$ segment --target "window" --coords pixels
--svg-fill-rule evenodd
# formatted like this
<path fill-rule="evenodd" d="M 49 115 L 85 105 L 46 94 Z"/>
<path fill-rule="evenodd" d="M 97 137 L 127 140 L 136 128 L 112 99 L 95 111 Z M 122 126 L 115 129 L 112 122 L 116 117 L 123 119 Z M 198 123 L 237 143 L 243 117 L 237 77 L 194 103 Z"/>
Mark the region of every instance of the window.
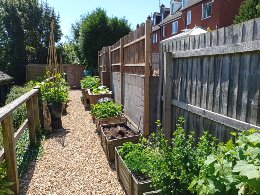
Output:
<path fill-rule="evenodd" d="M 182 7 L 188 6 L 187 5 L 187 1 L 189 0 L 182 0 Z"/>
<path fill-rule="evenodd" d="M 203 19 L 211 17 L 212 13 L 212 2 L 208 2 L 210 3 L 203 4 L 202 7 L 202 17 Z"/>
<path fill-rule="evenodd" d="M 188 11 L 187 14 L 187 18 L 186 25 L 192 24 L 191 23 L 191 11 Z"/>
<path fill-rule="evenodd" d="M 178 31 L 178 21 L 174 21 L 172 24 L 172 34 L 176 34 Z"/>
<path fill-rule="evenodd" d="M 163 37 L 167 36 L 166 35 L 166 26 L 163 26 Z"/>
<path fill-rule="evenodd" d="M 158 36 L 156 32 L 154 35 L 153 33 L 152 40 L 153 45 L 154 44 L 158 42 Z"/>

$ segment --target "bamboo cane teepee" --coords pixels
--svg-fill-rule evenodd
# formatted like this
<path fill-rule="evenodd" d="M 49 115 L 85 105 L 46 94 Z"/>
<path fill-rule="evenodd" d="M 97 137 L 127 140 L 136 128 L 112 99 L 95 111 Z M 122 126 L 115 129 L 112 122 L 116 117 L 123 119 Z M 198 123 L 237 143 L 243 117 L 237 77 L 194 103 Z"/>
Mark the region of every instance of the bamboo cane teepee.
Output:
<path fill-rule="evenodd" d="M 53 78 L 55 82 L 55 75 L 60 74 L 62 74 L 62 69 L 60 64 L 59 66 L 57 59 L 57 55 L 55 43 L 54 34 L 54 20 L 52 20 L 51 24 L 50 28 L 51 26 L 50 40 L 49 45 L 48 56 L 47 63 L 48 63 L 46 75 L 49 77 Z"/>

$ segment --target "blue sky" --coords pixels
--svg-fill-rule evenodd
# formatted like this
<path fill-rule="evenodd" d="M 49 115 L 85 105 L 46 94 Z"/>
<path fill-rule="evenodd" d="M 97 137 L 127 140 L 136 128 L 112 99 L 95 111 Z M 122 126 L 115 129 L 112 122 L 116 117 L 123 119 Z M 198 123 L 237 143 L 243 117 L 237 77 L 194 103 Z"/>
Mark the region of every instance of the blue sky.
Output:
<path fill-rule="evenodd" d="M 75 22 L 76 20 L 80 19 L 80 16 L 89 12 L 93 10 L 98 7 L 100 7 L 106 10 L 108 16 L 116 16 L 120 18 L 125 17 L 130 23 L 132 28 L 134 29 L 138 23 L 145 22 L 147 16 L 156 11 L 159 12 L 159 0 L 46 0 L 60 15 L 61 25 L 62 31 L 64 35 L 70 35 L 71 24 Z M 160 0 L 161 4 L 165 4 L 168 8 L 170 4 L 170 0 Z M 64 37 L 62 40 L 64 41 Z"/>

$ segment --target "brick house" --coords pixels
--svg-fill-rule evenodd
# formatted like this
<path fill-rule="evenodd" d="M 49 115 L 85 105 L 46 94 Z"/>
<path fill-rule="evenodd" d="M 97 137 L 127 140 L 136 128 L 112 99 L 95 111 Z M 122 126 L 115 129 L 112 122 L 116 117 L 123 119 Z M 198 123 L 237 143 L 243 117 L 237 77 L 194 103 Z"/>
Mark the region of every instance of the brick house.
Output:
<path fill-rule="evenodd" d="M 164 11 L 168 9 L 163 5 L 161 6 L 160 13 L 155 13 L 153 16 L 152 43 L 152 53 L 154 54 L 159 53 L 159 45 L 160 41 L 180 33 L 187 29 L 192 29 L 197 26 L 206 30 L 207 29 L 213 30 L 227 26 L 230 26 L 233 22 L 234 18 L 238 13 L 241 4 L 244 0 L 170 0 L 170 14 Z"/>

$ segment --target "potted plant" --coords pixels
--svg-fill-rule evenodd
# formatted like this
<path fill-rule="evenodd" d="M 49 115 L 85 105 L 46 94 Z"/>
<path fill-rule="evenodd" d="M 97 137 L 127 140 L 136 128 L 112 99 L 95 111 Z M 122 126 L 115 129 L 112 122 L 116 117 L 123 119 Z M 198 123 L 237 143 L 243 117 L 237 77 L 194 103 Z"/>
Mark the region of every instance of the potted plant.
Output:
<path fill-rule="evenodd" d="M 118 123 L 127 122 L 127 118 L 122 115 L 123 110 L 122 107 L 123 107 L 122 105 L 118 105 L 112 101 L 106 100 L 104 101 L 103 101 L 94 105 L 92 105 L 91 112 L 92 115 L 95 120 L 96 125 L 98 134 L 100 131 L 100 125 L 105 124 L 114 124 Z"/>
<path fill-rule="evenodd" d="M 107 87 L 103 86 L 98 86 L 100 87 L 94 88 L 91 92 L 90 89 L 88 89 L 88 93 L 89 97 L 90 105 L 94 105 L 97 104 L 97 103 L 99 99 L 107 97 L 107 98 L 111 98 L 112 94 L 112 93 Z"/>
<path fill-rule="evenodd" d="M 53 123 L 53 122 L 61 117 L 64 108 L 64 104 L 67 103 L 68 99 L 68 90 L 69 88 L 66 82 L 61 76 L 60 74 L 56 74 L 55 79 L 54 81 L 50 81 L 42 82 L 40 86 L 42 98 L 43 101 L 45 101 L 51 114 L 51 115 L 52 125 Z M 54 128 L 60 128 L 61 124 L 58 127 L 54 125 L 53 124 Z"/>

